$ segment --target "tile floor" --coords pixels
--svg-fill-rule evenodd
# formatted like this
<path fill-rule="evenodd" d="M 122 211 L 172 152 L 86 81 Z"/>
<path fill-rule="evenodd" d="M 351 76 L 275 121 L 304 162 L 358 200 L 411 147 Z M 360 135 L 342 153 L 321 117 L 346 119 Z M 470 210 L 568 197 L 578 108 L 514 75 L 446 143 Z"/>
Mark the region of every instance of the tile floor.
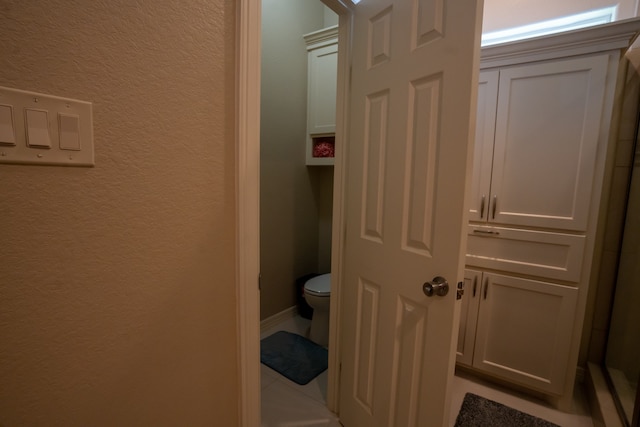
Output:
<path fill-rule="evenodd" d="M 337 427 L 341 426 L 336 415 L 330 412 L 325 405 L 327 378 L 326 371 L 307 385 L 301 386 L 287 379 L 264 365 L 261 366 L 262 427 L 295 427 L 299 426 L 310 427 Z M 450 425 L 453 426 L 465 393 L 470 392 L 501 403 L 516 409 L 550 421 L 562 427 L 593 427 L 585 395 L 580 388 L 576 390 L 572 413 L 564 413 L 556 410 L 547 405 L 527 396 L 518 394 L 495 385 L 478 379 L 466 373 L 457 373 L 454 379 L 453 386 Z M 309 327 L 309 320 L 297 316 L 261 333 L 263 338 L 280 330 L 284 330 L 304 335 Z"/>
<path fill-rule="evenodd" d="M 326 395 L 328 372 L 325 371 L 304 387 L 289 380 L 275 371 L 261 364 L 261 392 L 262 414 L 262 427 L 318 427 L 322 426 L 339 427 L 341 426 L 336 415 L 330 412 L 326 407 Z M 261 339 L 281 330 L 305 335 L 311 322 L 299 315 L 261 333 Z"/>

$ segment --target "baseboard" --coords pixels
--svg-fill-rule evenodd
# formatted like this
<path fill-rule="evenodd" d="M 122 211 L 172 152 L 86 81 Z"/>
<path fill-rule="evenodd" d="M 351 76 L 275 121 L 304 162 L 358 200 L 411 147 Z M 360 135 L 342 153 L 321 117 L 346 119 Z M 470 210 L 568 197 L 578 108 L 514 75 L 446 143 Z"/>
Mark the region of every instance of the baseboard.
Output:
<path fill-rule="evenodd" d="M 261 321 L 260 324 L 260 330 L 261 334 L 278 324 L 285 321 L 295 317 L 298 313 L 298 309 L 297 306 L 292 306 Z"/>
<path fill-rule="evenodd" d="M 576 369 L 576 373 L 575 382 L 579 384 L 584 384 L 586 377 L 586 370 L 583 366 L 578 366 Z"/>
<path fill-rule="evenodd" d="M 484 381 L 509 389 L 513 393 L 517 393 L 543 401 L 555 408 L 566 411 L 559 406 L 562 404 L 560 396 L 548 394 L 544 392 L 524 386 L 488 373 L 460 364 L 456 364 L 456 374 L 463 373 Z M 586 369 L 582 367 L 577 367 L 576 372 L 575 383 L 583 386 L 587 380 Z"/>

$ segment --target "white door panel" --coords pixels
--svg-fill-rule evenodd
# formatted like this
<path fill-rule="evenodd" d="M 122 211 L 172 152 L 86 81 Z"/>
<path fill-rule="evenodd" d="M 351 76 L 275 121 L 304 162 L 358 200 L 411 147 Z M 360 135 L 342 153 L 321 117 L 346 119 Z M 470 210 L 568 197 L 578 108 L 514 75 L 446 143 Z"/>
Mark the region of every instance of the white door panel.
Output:
<path fill-rule="evenodd" d="M 340 416 L 344 426 L 444 426 L 449 410 L 448 385 L 453 372 L 455 353 L 454 311 L 456 282 L 462 278 L 466 220 L 464 201 L 466 172 L 470 167 L 478 74 L 480 4 L 466 0 L 430 0 L 414 1 L 364 0 L 355 7 L 349 145 L 347 160 L 347 221 L 341 321 L 342 371 L 340 398 Z M 450 287 L 449 295 L 426 297 L 422 284 L 436 276 L 447 277 Z"/>

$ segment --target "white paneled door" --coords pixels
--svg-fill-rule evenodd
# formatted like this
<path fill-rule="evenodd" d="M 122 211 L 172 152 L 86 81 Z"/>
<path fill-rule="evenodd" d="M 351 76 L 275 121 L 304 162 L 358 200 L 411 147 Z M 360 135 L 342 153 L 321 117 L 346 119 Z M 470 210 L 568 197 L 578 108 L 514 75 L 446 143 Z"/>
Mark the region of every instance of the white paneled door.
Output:
<path fill-rule="evenodd" d="M 462 281 L 466 227 L 464 199 L 467 171 L 471 169 L 471 141 L 475 132 L 476 94 L 478 82 L 481 0 L 363 0 L 354 7 L 349 145 L 347 160 L 347 225 L 341 319 L 342 373 L 340 389 L 340 419 L 346 427 L 373 426 L 400 426 L 443 427 L 449 411 L 449 385 L 455 361 L 456 282 Z M 445 296 L 427 296 L 422 285 L 437 276 L 447 279 L 450 290 Z"/>

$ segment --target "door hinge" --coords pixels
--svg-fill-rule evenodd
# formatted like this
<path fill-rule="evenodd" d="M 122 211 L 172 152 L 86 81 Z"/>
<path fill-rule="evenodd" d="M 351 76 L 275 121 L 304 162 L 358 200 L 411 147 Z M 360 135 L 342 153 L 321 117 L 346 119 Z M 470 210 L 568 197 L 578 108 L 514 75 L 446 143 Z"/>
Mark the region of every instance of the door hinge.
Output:
<path fill-rule="evenodd" d="M 260 292 L 261 290 L 261 277 L 262 277 L 261 273 L 259 273 L 258 278 L 258 288 Z"/>
<path fill-rule="evenodd" d="M 458 282 L 457 287 L 456 296 L 456 300 L 461 300 L 464 294 L 464 282 L 462 281 L 460 282 Z"/>
<path fill-rule="evenodd" d="M 343 227 L 342 244 L 343 250 L 346 250 L 347 234 L 347 229 L 346 224 L 344 228 Z"/>

